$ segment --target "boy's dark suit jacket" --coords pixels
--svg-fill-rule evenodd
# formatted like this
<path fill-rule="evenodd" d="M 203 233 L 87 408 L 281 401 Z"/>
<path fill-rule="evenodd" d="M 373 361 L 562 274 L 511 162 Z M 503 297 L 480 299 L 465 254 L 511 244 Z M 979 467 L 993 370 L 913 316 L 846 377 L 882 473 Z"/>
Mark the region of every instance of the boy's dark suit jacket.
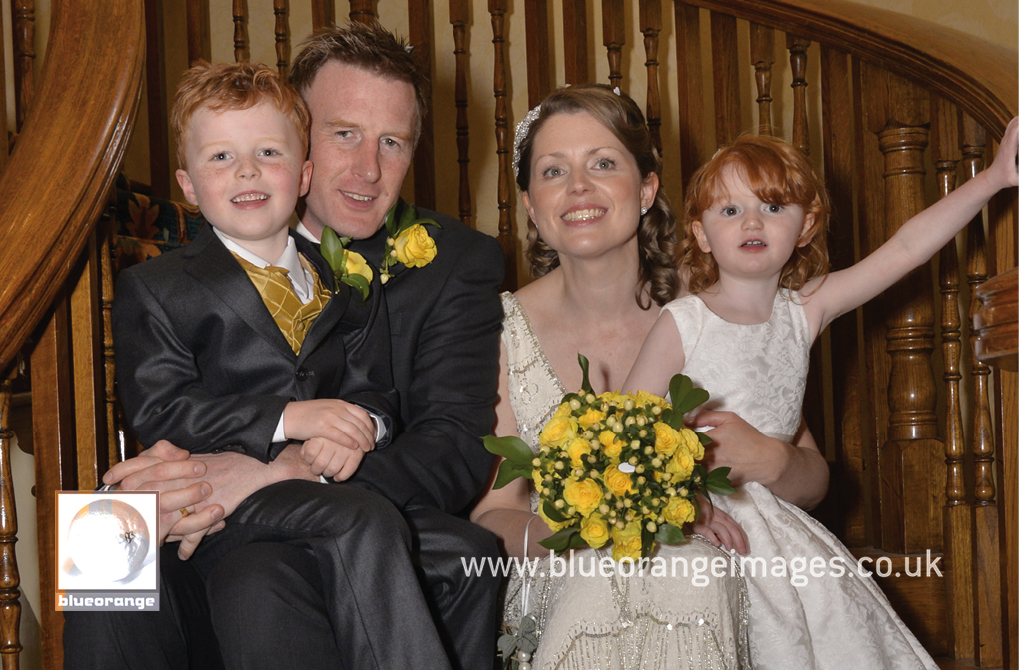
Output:
<path fill-rule="evenodd" d="M 377 277 L 365 304 L 342 283 L 310 328 L 299 355 L 295 355 L 248 276 L 208 225 L 203 228 L 191 244 L 120 272 L 112 310 L 117 382 L 127 420 L 144 447 L 164 438 L 195 453 L 231 447 L 266 462 L 274 458 L 286 443 L 271 444 L 273 434 L 287 402 L 334 397 L 355 403 L 384 418 L 392 436 L 397 400 L 393 386 L 386 307 Z M 298 235 L 293 235 L 298 248 L 315 266 L 325 286 L 333 288 L 333 273 L 313 246 Z"/>
<path fill-rule="evenodd" d="M 367 453 L 351 482 L 379 492 L 399 507 L 428 507 L 457 515 L 468 507 L 486 482 L 493 458 L 482 446 L 481 437 L 493 432 L 497 394 L 499 340 L 503 314 L 498 292 L 505 271 L 502 251 L 494 237 L 473 230 L 455 218 L 419 208 L 419 216 L 435 219 L 442 227 L 426 226 L 436 244 L 437 256 L 425 267 L 407 268 L 401 263 L 394 264 L 395 275 L 384 285 L 392 340 L 392 367 L 399 396 L 403 431 L 386 450 Z M 350 247 L 375 265 L 382 258 L 387 232 L 384 227 L 370 239 L 354 241 Z"/>

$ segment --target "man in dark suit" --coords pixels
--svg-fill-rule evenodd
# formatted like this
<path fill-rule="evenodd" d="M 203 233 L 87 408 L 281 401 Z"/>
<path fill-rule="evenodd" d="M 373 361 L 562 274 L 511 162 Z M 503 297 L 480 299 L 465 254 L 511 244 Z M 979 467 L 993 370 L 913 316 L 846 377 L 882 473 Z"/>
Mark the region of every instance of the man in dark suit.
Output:
<path fill-rule="evenodd" d="M 494 420 L 501 308 L 497 297 L 504 263 L 497 242 L 451 218 L 420 211 L 437 219 L 442 228 L 428 227 L 437 255 L 419 268 L 396 263 L 384 288 L 389 309 L 395 381 L 405 430 L 387 449 L 367 454 L 360 470 L 349 483 L 380 493 L 400 508 L 413 544 L 416 566 L 435 621 L 407 620 L 407 628 L 436 626 L 450 660 L 421 657 L 422 667 L 491 668 L 496 624 L 496 576 L 467 577 L 461 560 L 497 555 L 495 537 L 460 517 L 485 482 L 492 461 L 478 437 L 491 431 Z M 382 219 L 396 200 L 409 167 L 425 107 L 425 82 L 401 42 L 380 28 L 354 25 L 312 37 L 292 64 L 293 80 L 308 102 L 312 113 L 311 156 L 315 168 L 309 195 L 299 213 L 304 234 L 316 239 L 326 226 L 357 240 L 352 247 L 378 266 L 388 242 Z M 335 667 L 337 659 L 347 667 L 382 667 L 359 635 L 351 634 L 351 650 L 333 647 L 331 628 L 349 625 L 322 607 L 322 581 L 313 551 L 284 544 L 254 544 L 231 553 L 209 579 L 213 624 L 228 667 Z M 185 456 L 164 442 L 149 452 L 118 466 L 103 480 L 130 488 L 161 489 L 163 518 L 181 518 L 169 505 L 194 504 L 194 512 L 171 529 L 169 539 L 205 531 L 221 512 L 228 514 L 254 490 L 281 479 L 308 478 L 307 469 L 289 446 L 268 466 L 229 453 L 182 460 Z M 202 646 L 201 595 L 185 563 L 171 567 L 180 595 L 172 629 L 165 625 L 159 641 L 172 668 L 182 659 L 196 664 L 196 647 Z M 377 563 L 351 567 L 351 606 L 366 596 L 355 583 L 358 570 L 379 570 Z M 213 494 L 205 499 L 197 479 L 212 484 Z M 192 461 L 200 460 L 208 469 L 197 478 Z"/>

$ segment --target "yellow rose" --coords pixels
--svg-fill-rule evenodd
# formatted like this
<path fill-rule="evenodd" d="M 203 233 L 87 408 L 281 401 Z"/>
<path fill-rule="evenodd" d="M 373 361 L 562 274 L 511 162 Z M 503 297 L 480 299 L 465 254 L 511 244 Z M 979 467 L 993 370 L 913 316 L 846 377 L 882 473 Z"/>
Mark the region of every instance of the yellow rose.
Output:
<path fill-rule="evenodd" d="M 694 460 L 692 455 L 685 445 L 679 445 L 673 457 L 666 467 L 666 471 L 677 476 L 673 478 L 673 482 L 688 479 L 692 473 L 694 465 Z"/>
<path fill-rule="evenodd" d="M 613 527 L 611 532 L 613 544 L 612 558 L 617 561 L 627 558 L 638 561 L 641 555 L 641 528 L 640 519 L 635 519 L 634 521 L 627 524 L 623 530 Z"/>
<path fill-rule="evenodd" d="M 562 403 L 553 415 L 553 418 L 558 418 L 570 415 L 571 409 L 568 403 Z"/>
<path fill-rule="evenodd" d="M 633 483 L 629 474 L 620 471 L 617 466 L 613 465 L 606 469 L 603 476 L 603 480 L 605 484 L 614 495 L 619 496 L 629 492 L 633 491 Z"/>
<path fill-rule="evenodd" d="M 681 527 L 685 524 L 695 520 L 695 509 L 692 503 L 688 499 L 677 496 L 671 498 L 663 512 L 666 521 L 674 526 Z"/>
<path fill-rule="evenodd" d="M 366 261 L 363 256 L 356 252 L 348 250 L 346 258 L 346 271 L 348 275 L 355 274 L 360 275 L 365 277 L 369 283 L 373 280 L 373 271 Z"/>
<path fill-rule="evenodd" d="M 569 519 L 563 522 L 557 522 L 550 519 L 546 516 L 543 508 L 543 504 L 539 504 L 538 509 L 538 515 L 547 525 L 552 530 L 553 534 L 575 523 L 573 519 Z"/>
<path fill-rule="evenodd" d="M 682 441 L 680 434 L 664 422 L 659 422 L 654 424 L 655 436 L 655 443 L 654 448 L 657 453 L 667 457 L 672 456 Z"/>
<path fill-rule="evenodd" d="M 437 252 L 435 243 L 432 239 L 423 225 L 419 224 L 414 224 L 403 231 L 396 237 L 394 245 L 397 259 L 409 267 L 423 267 L 432 261 L 435 257 Z"/>
<path fill-rule="evenodd" d="M 592 548 L 601 548 L 610 538 L 610 534 L 608 525 L 604 518 L 598 514 L 594 514 L 581 520 L 580 527 L 580 534 L 582 539 Z"/>
<path fill-rule="evenodd" d="M 591 452 L 591 447 L 589 442 L 581 438 L 576 438 L 571 440 L 567 447 L 567 452 L 571 459 L 571 464 L 574 468 L 585 467 L 585 463 L 583 457 Z"/>
<path fill-rule="evenodd" d="M 568 416 L 551 418 L 538 437 L 541 444 L 550 447 L 560 447 L 567 443 L 571 439 L 576 438 L 577 424 L 576 420 Z"/>
<path fill-rule="evenodd" d="M 563 498 L 567 505 L 572 506 L 583 516 L 589 516 L 601 503 L 603 498 L 601 486 L 593 479 L 578 480 L 572 477 L 565 481 Z"/>
<path fill-rule="evenodd" d="M 604 399 L 609 402 L 615 402 L 618 406 L 622 406 L 629 397 L 629 394 L 621 394 L 617 391 L 618 392 L 607 392 L 601 396 Z"/>
<path fill-rule="evenodd" d="M 578 423 L 582 428 L 587 429 L 605 420 L 606 414 L 591 407 L 578 419 Z"/>
<path fill-rule="evenodd" d="M 622 447 L 624 443 L 616 438 L 616 434 L 611 431 L 607 430 L 601 432 L 598 438 L 604 449 L 604 453 L 614 462 L 618 462 L 620 457 Z"/>
<path fill-rule="evenodd" d="M 704 447 L 695 431 L 685 428 L 684 428 L 679 432 L 687 448 L 690 451 L 693 458 L 698 461 L 704 458 Z"/>
<path fill-rule="evenodd" d="M 642 406 L 646 404 L 656 405 L 664 408 L 669 403 L 664 398 L 641 390 L 638 390 L 634 396 L 638 406 Z"/>

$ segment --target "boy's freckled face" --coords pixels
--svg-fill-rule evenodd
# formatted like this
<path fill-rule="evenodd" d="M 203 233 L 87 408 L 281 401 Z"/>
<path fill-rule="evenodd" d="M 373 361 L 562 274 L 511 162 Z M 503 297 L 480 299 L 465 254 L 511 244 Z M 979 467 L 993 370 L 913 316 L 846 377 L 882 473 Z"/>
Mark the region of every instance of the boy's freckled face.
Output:
<path fill-rule="evenodd" d="M 299 197 L 307 192 L 312 164 L 305 160 L 303 143 L 294 124 L 270 102 L 264 102 L 244 110 L 213 111 L 207 108 L 199 109 L 191 119 L 185 147 L 187 170 L 177 170 L 177 177 L 188 202 L 199 206 L 210 223 L 226 236 L 272 263 L 279 256 L 265 257 L 260 251 L 274 250 L 286 242 L 287 225 Z"/>

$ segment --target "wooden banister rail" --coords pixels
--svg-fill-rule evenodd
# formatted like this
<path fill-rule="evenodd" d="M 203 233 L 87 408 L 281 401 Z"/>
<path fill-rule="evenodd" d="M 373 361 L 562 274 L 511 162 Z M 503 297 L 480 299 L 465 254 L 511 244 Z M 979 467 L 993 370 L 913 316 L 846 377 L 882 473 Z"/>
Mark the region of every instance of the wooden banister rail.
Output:
<path fill-rule="evenodd" d="M 32 109 L 0 180 L 0 370 L 6 369 L 52 301 L 82 249 L 103 205 L 131 135 L 142 86 L 145 40 L 142 0 L 108 0 L 98 12 L 87 3 L 57 0 L 53 4 L 51 29 L 44 67 L 33 96 Z"/>
<path fill-rule="evenodd" d="M 958 31 L 899 13 L 840 0 L 684 0 L 684 4 L 700 7 L 765 25 L 818 42 L 879 66 L 914 82 L 954 102 L 997 138 L 1001 136 L 1009 120 L 1019 112 L 1019 82 L 1015 52 Z"/>

